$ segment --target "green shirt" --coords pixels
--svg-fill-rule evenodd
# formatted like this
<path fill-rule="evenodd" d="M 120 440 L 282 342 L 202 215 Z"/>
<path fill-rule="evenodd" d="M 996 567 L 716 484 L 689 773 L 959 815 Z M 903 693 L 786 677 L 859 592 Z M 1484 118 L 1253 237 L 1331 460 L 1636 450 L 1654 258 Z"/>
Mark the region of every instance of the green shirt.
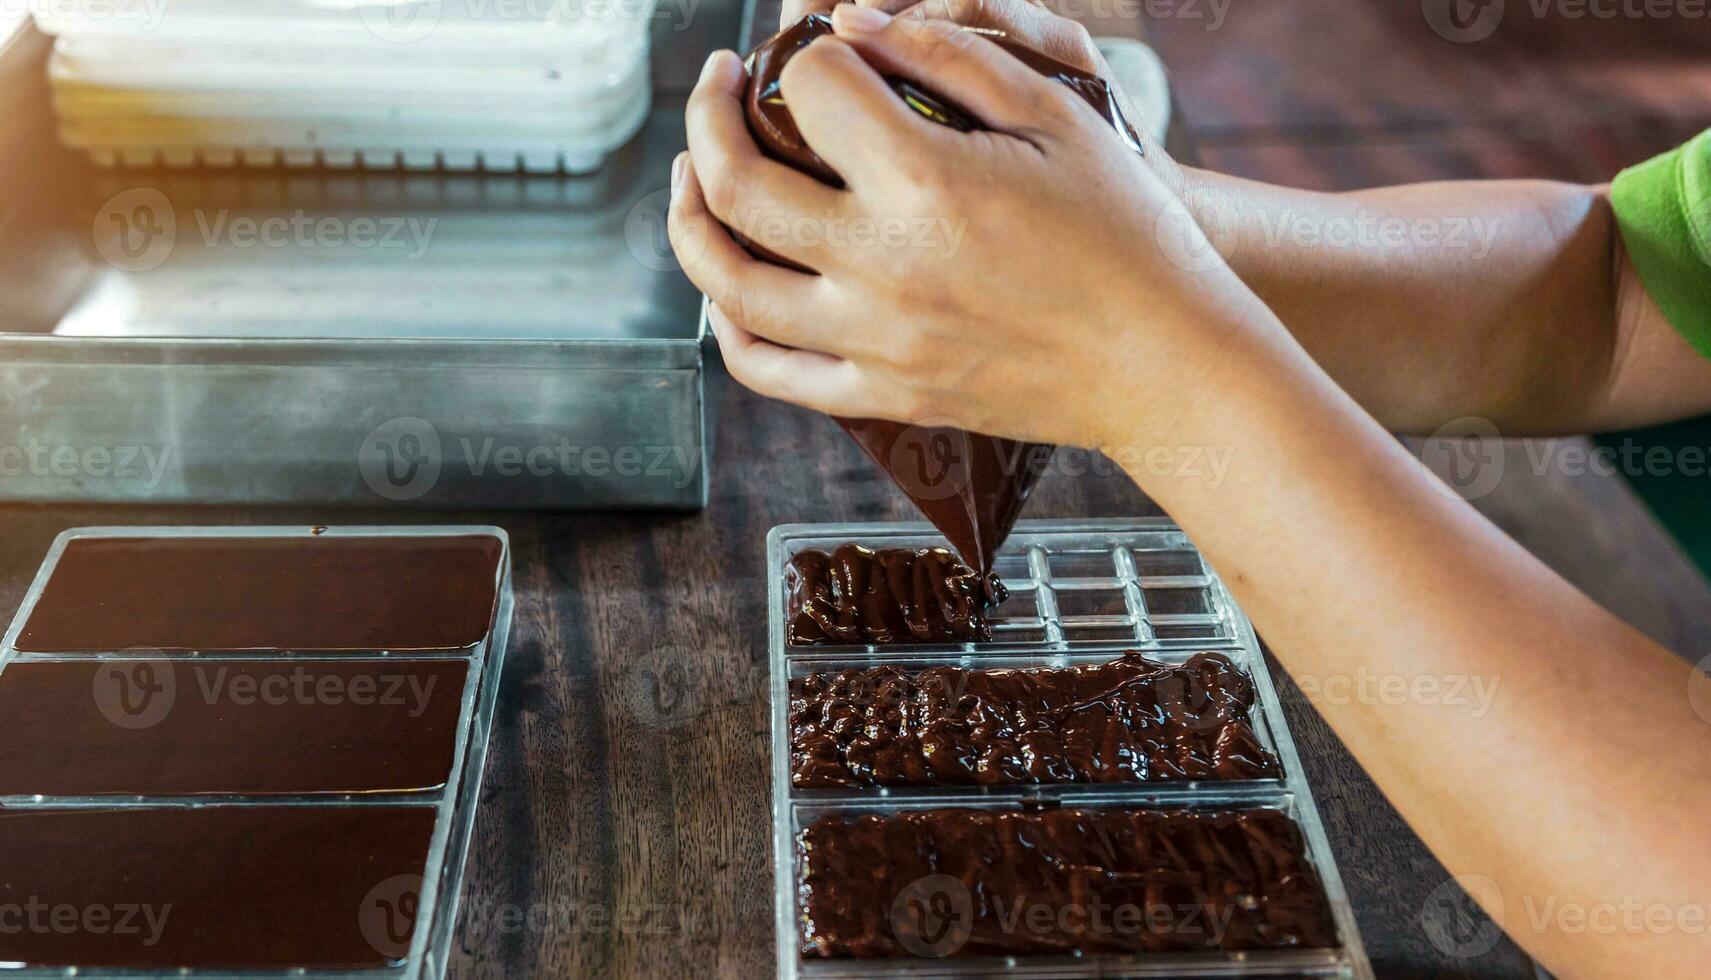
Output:
<path fill-rule="evenodd" d="M 1669 322 L 1702 354 L 1711 358 L 1711 129 L 1679 148 L 1620 173 L 1611 186 L 1611 200 L 1624 245 L 1638 276 Z M 1685 461 L 1703 459 L 1711 444 L 1711 416 L 1634 432 L 1610 434 L 1598 441 L 1613 448 L 1637 444 L 1644 450 L 1661 449 L 1682 465 L 1624 470 L 1639 494 L 1704 572 L 1711 576 L 1711 484 L 1702 465 L 1690 470 Z"/>

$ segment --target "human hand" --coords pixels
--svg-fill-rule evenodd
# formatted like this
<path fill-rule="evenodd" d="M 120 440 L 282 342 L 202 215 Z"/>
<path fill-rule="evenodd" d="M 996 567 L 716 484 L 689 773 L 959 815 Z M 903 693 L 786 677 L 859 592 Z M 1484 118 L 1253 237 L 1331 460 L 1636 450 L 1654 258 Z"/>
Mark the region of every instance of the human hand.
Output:
<path fill-rule="evenodd" d="M 934 20 L 897 19 L 844 4 L 833 12 L 838 36 L 819 39 L 792 59 L 782 77 L 783 93 L 807 142 L 846 182 L 837 190 L 763 156 L 746 129 L 741 102 L 745 78 L 740 62 L 726 51 L 711 59 L 690 102 L 688 159 L 680 160 L 670 227 L 685 272 L 714 302 L 713 323 L 732 374 L 755 390 L 837 415 L 939 425 L 1033 441 L 1102 446 L 1142 437 L 1134 426 L 1157 426 L 1187 407 L 1254 334 L 1282 329 L 1228 269 L 1187 268 L 1159 249 L 1156 221 L 1176 203 L 1168 187 L 1085 102 L 977 35 Z M 881 73 L 907 76 L 969 110 L 990 128 L 966 134 L 932 124 L 899 101 Z M 726 226 L 774 254 L 819 273 L 809 275 L 755 259 L 734 241 Z"/>

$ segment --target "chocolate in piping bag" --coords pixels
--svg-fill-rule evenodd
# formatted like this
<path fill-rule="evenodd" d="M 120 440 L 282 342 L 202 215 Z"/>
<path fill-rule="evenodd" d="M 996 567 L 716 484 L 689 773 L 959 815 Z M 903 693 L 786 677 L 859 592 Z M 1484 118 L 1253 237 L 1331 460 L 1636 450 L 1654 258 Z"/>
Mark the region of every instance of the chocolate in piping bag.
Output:
<path fill-rule="evenodd" d="M 991 571 L 997 549 L 1008 535 L 1055 447 L 975 434 L 948 426 L 926 426 L 876 420 L 836 418 L 874 463 L 887 472 L 970 565 L 983 574 Z M 829 17 L 813 13 L 766 41 L 747 58 L 749 81 L 745 96 L 746 123 L 765 154 L 831 185 L 842 187 L 841 177 L 804 141 L 781 94 L 780 77 L 787 61 L 817 37 L 833 33 Z M 1117 130 L 1124 142 L 1144 154 L 1140 139 L 1124 117 L 1111 89 L 1105 80 L 1017 43 L 998 31 L 981 32 L 1033 69 L 1072 88 Z M 934 121 L 965 132 L 985 128 L 971 113 L 904 78 L 886 79 L 907 105 Z M 756 256 L 803 271 L 809 271 L 751 242 L 744 242 Z"/>

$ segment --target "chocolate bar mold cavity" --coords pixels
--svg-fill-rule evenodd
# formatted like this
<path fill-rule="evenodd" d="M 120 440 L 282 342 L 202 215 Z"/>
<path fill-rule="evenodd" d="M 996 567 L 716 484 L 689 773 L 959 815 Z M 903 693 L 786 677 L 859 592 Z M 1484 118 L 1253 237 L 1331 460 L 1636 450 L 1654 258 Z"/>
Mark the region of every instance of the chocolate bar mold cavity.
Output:
<path fill-rule="evenodd" d="M 186 961 L 170 965 L 152 952 L 123 963 L 122 949 L 85 962 L 39 961 L 40 949 L 10 957 L 6 937 L 0 935 L 0 961 L 23 961 L 8 977 L 228 975 L 236 968 L 252 978 L 329 974 L 343 977 L 438 978 L 446 971 L 514 606 L 507 534 L 486 526 L 294 527 L 113 527 L 72 529 L 55 539 L 0 647 L 0 691 L 14 670 L 37 690 L 61 691 L 73 674 L 92 678 L 83 693 L 116 733 L 83 733 L 91 765 L 72 773 L 17 773 L 0 783 L 0 812 L 43 826 L 59 814 L 107 814 L 124 829 L 178 826 L 174 814 L 194 814 L 221 826 L 247 813 L 336 814 L 372 828 L 401 814 L 426 814 L 425 856 L 407 872 L 389 875 L 361 897 L 360 937 L 344 946 L 337 965 L 305 930 L 314 928 L 308 916 L 279 925 L 304 951 L 295 957 L 290 944 L 270 948 L 266 962 L 224 963 L 209 944 L 196 944 Z M 45 652 L 19 650 L 19 638 L 68 549 L 148 540 L 173 548 L 208 544 L 229 548 L 253 541 L 261 554 L 320 542 L 338 547 L 352 540 L 410 557 L 465 552 L 491 555 L 488 615 L 468 646 L 414 649 L 420 637 L 377 635 L 374 649 L 306 650 L 246 644 L 242 650 L 201 651 L 137 646 Z M 374 705 L 377 723 L 425 727 L 368 740 L 367 757 L 285 767 L 272 774 L 244 774 L 233 764 L 239 749 L 228 743 L 215 759 L 178 760 L 156 771 L 131 773 L 95 757 L 101 752 L 154 751 L 210 719 L 202 704 L 210 695 L 232 701 L 231 711 L 288 712 L 306 690 L 313 710 L 353 720 L 343 712 L 351 699 Z M 278 672 L 285 684 L 229 686 L 237 676 L 271 676 Z M 421 755 L 393 767 L 381 757 L 402 745 Z M 307 851 L 274 852 L 274 858 L 301 866 Z M 301 672 L 312 678 L 307 687 L 293 687 L 290 680 Z M 380 685 L 394 675 L 402 680 L 389 696 Z M 39 732 L 7 732 L 7 739 L 41 737 Z M 470 619 L 464 616 L 458 629 L 467 636 Z M 82 703 L 68 713 L 90 715 Z"/>
<path fill-rule="evenodd" d="M 1009 595 L 989 612 L 991 641 L 791 646 L 788 566 L 795 555 L 853 544 L 874 549 L 942 547 L 944 539 L 925 523 L 780 526 L 768 538 L 777 964 L 779 977 L 950 977 L 1031 976 L 1240 977 L 1245 976 L 1372 977 L 1343 885 L 1258 640 L 1223 583 L 1180 529 L 1165 518 L 1106 521 L 1022 521 L 994 557 L 993 568 Z M 1000 956 L 969 949 L 940 959 L 936 948 L 880 958 L 827 958 L 805 954 L 800 834 L 821 818 L 897 814 L 970 807 L 1003 811 L 1034 811 L 1067 808 L 1216 811 L 1277 810 L 1298 829 L 1307 865 L 1320 881 L 1338 944 L 1323 948 L 1127 952 L 1099 946 L 1078 953 L 1018 952 Z M 1225 660 L 1251 682 L 1253 702 L 1247 714 L 1255 739 L 1276 766 L 1257 778 L 953 785 L 796 785 L 793 776 L 790 709 L 792 681 L 844 671 L 892 671 L 909 676 L 939 668 L 970 670 L 1089 667 L 1132 655 L 1182 668 L 1203 654 Z M 865 910 L 885 923 L 892 910 Z"/>

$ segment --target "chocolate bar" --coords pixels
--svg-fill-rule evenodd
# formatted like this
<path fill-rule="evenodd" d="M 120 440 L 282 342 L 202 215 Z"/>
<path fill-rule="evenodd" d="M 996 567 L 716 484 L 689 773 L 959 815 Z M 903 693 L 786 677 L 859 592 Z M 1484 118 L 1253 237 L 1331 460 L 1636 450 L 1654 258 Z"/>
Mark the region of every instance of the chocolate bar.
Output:
<path fill-rule="evenodd" d="M 1277 777 L 1279 765 L 1260 742 L 1249 719 L 1256 695 L 1251 680 L 1223 655 L 1201 652 L 1182 665 L 1158 664 L 1133 651 L 1109 662 L 1060 668 L 974 670 L 945 666 L 913 672 L 890 666 L 811 674 L 791 681 L 789 715 L 792 781 L 796 787 L 987 785 L 1144 782 L 1159 780 L 1239 780 Z"/>

